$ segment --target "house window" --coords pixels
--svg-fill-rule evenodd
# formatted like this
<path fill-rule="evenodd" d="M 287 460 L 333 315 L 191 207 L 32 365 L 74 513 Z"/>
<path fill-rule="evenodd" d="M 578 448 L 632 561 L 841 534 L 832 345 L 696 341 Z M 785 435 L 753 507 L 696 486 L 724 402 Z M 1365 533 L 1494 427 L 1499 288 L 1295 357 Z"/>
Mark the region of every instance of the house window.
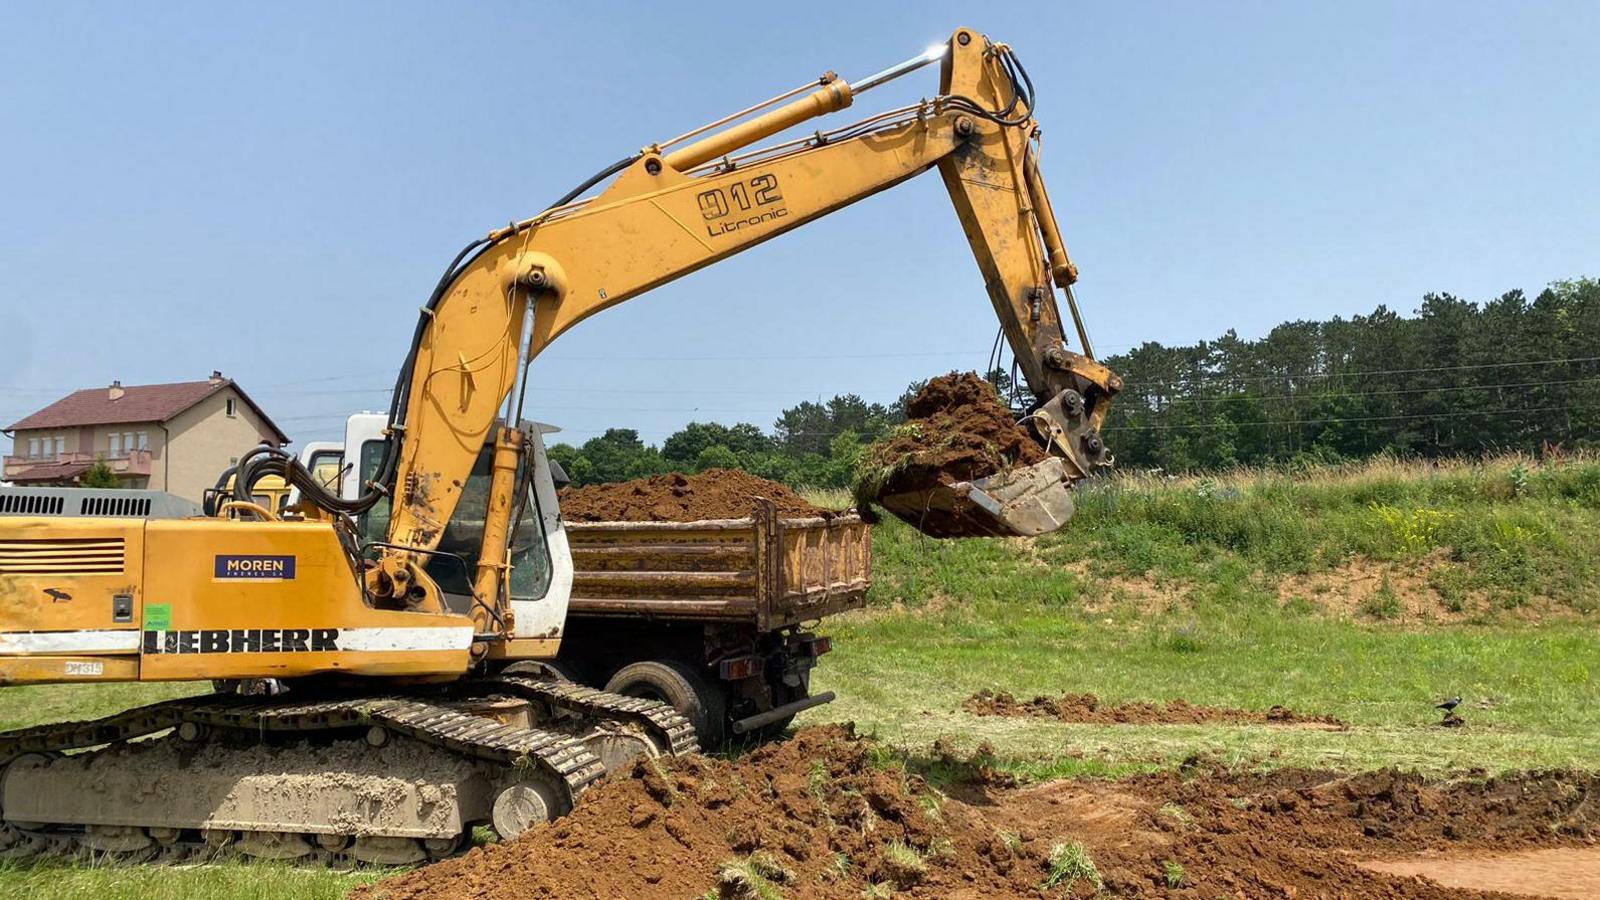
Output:
<path fill-rule="evenodd" d="M 144 451 L 148 450 L 148 432 L 142 431 L 137 433 L 137 450 Z"/>
<path fill-rule="evenodd" d="M 37 459 L 41 457 L 40 445 L 40 441 L 37 437 L 28 439 L 28 445 L 27 458 L 32 459 Z"/>
<path fill-rule="evenodd" d="M 65 453 L 65 436 L 59 435 L 54 438 L 55 457 L 62 457 Z"/>
<path fill-rule="evenodd" d="M 229 417 L 235 417 L 237 412 L 237 400 L 231 397 L 226 399 L 225 406 L 225 414 Z"/>
<path fill-rule="evenodd" d="M 122 451 L 121 434 L 113 432 L 109 436 L 109 455 L 113 457 L 120 456 Z"/>

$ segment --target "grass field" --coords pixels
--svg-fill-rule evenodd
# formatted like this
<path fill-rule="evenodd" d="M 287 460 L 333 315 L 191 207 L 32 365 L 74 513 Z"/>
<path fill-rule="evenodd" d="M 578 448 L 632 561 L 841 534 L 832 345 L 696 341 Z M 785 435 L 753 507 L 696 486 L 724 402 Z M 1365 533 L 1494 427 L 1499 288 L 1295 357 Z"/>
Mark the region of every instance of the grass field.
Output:
<path fill-rule="evenodd" d="M 1027 777 L 1104 776 L 1175 764 L 1196 754 L 1240 767 L 1307 766 L 1357 770 L 1391 765 L 1434 773 L 1555 767 L 1600 768 L 1600 579 L 1593 556 L 1600 543 L 1600 464 L 1583 458 L 1545 467 L 1519 458 L 1478 465 L 1415 466 L 1390 461 L 1298 474 L 1248 472 L 1218 480 L 1122 478 L 1083 491 L 1078 519 L 1067 531 L 1034 541 L 931 541 L 892 521 L 875 530 L 876 580 L 869 609 L 827 623 L 836 648 L 818 670 L 815 688 L 837 690 L 840 700 L 804 716 L 800 723 L 848 720 L 915 754 L 943 735 L 968 748 L 986 739 L 1006 766 Z M 184 897 L 335 898 L 368 875 L 233 865 L 181 870 L 0 864 L 0 896 L 149 900 Z M 1032 695 L 1092 691 L 1108 701 L 1185 699 L 1193 703 L 1261 709 L 1276 705 L 1338 717 L 1352 726 L 1341 732 L 1261 726 L 1092 726 L 974 716 L 959 709 L 962 700 L 982 687 Z M 12 687 L 0 692 L 0 727 L 100 714 L 195 687 Z M 1462 694 L 1464 729 L 1438 728 L 1437 698 Z"/>

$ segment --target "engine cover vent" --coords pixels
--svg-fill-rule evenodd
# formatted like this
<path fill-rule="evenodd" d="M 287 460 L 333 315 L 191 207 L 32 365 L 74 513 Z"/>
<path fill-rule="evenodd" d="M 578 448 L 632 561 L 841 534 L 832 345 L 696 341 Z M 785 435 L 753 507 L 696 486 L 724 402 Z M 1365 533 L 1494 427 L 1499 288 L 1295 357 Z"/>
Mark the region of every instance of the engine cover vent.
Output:
<path fill-rule="evenodd" d="M 59 495 L 11 493 L 0 493 L 0 514 L 27 515 L 60 515 L 64 507 L 64 497 Z"/>
<path fill-rule="evenodd" d="M 81 499 L 80 515 L 95 517 L 147 517 L 151 509 L 151 498 L 144 496 L 102 496 L 86 496 Z"/>
<path fill-rule="evenodd" d="M 88 538 L 0 539 L 0 575 L 54 576 L 119 574 L 125 570 L 125 540 L 120 537 Z"/>

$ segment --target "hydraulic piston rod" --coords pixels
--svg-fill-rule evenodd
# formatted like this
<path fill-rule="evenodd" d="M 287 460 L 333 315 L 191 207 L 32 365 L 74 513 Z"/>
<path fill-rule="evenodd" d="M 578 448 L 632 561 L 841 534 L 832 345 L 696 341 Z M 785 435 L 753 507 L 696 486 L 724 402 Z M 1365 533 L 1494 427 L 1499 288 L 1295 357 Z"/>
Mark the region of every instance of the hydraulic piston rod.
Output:
<path fill-rule="evenodd" d="M 662 159 L 666 164 L 680 172 L 687 172 L 699 165 L 718 158 L 805 121 L 846 108 L 858 94 L 942 59 L 949 45 L 940 44 L 917 56 L 869 76 L 853 84 L 833 81 L 790 103 L 666 154 Z"/>

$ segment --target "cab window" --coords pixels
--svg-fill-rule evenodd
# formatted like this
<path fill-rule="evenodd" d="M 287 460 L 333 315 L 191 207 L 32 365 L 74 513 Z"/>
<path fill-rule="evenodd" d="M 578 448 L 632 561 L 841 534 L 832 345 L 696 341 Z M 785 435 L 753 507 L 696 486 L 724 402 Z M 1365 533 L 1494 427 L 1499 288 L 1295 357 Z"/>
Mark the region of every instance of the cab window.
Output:
<path fill-rule="evenodd" d="M 316 482 L 325 489 L 335 494 L 340 493 L 340 478 L 343 467 L 343 455 L 341 451 L 328 449 L 316 451 L 311 454 L 308 468 Z M 381 443 L 378 449 L 381 456 Z"/>
<path fill-rule="evenodd" d="M 480 454 L 464 487 L 455 512 L 445 529 L 437 548 L 441 554 L 430 558 L 425 569 L 445 593 L 470 594 L 486 515 L 492 470 L 492 448 L 486 448 Z M 530 483 L 520 519 L 515 523 L 510 550 L 511 561 L 510 592 L 514 600 L 534 600 L 542 598 L 548 591 L 552 575 L 552 567 L 541 513 L 533 487 Z M 390 518 L 390 500 L 385 496 L 361 517 L 361 530 L 364 541 L 385 541 Z M 362 444 L 360 455 L 361 479 L 365 481 L 374 475 L 383 453 L 383 441 L 373 440 Z"/>

